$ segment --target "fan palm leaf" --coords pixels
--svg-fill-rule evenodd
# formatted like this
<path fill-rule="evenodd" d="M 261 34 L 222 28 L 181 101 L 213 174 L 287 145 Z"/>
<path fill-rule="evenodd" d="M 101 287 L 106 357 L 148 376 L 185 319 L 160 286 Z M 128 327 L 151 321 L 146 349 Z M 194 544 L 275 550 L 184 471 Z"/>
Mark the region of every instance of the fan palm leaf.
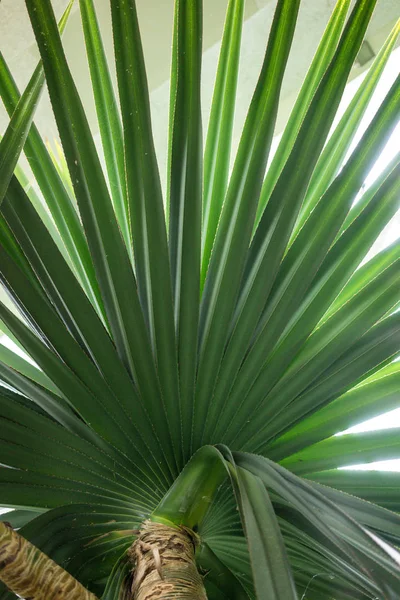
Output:
<path fill-rule="evenodd" d="M 400 32 L 397 22 L 341 120 L 331 129 L 376 2 L 357 0 L 348 16 L 350 0 L 338 0 L 272 160 L 271 149 L 282 84 L 301 5 L 300 0 L 278 0 L 261 70 L 235 156 L 231 155 L 244 0 L 229 0 L 204 151 L 201 108 L 202 0 L 175 0 L 169 128 L 167 190 L 163 194 L 152 129 L 149 92 L 135 0 L 110 0 L 119 98 L 113 87 L 93 0 L 78 0 L 102 144 L 97 148 L 60 39 L 73 2 L 57 26 L 50 0 L 25 0 L 42 59 L 21 96 L 4 59 L 0 54 L 0 93 L 11 120 L 0 142 L 0 278 L 9 300 L 0 302 L 0 329 L 14 345 L 0 346 L 0 504 L 13 510 L 3 517 L 19 534 L 0 524 L 0 580 L 0 600 L 11 600 L 28 593 L 43 598 L 35 588 L 34 558 L 23 586 L 9 573 L 15 559 L 5 552 L 22 537 L 26 565 L 30 547 L 38 565 L 46 561 L 39 549 L 65 570 L 55 571 L 84 595 L 105 600 L 137 600 L 155 592 L 161 598 L 258 600 L 365 599 L 393 600 L 400 596 L 400 476 L 394 472 L 349 472 L 340 466 L 400 457 L 399 430 L 334 435 L 366 419 L 399 406 L 400 292 L 400 245 L 398 240 L 371 257 L 370 248 L 400 207 L 400 153 L 396 155 L 367 190 L 362 186 L 397 124 L 400 107 L 400 80 L 398 76 L 355 148 L 346 156 Z M 46 80 L 61 141 L 57 157 L 43 141 L 32 119 Z M 37 184 L 34 190 L 18 161 L 24 150 Z"/>

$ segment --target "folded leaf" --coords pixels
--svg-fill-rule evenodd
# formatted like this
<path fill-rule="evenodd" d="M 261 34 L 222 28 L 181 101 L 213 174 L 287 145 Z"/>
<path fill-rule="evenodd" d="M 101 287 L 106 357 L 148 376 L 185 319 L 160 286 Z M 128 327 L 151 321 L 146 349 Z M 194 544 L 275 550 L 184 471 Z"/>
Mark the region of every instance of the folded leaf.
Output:
<path fill-rule="evenodd" d="M 297 595 L 292 575 L 289 568 L 284 543 L 269 496 L 260 478 L 246 470 L 236 466 L 235 459 L 226 448 L 221 447 L 221 451 L 229 462 L 231 478 L 234 488 L 249 549 L 253 577 L 257 598 L 262 599 L 266 595 L 272 599 L 290 598 L 297 599 Z"/>

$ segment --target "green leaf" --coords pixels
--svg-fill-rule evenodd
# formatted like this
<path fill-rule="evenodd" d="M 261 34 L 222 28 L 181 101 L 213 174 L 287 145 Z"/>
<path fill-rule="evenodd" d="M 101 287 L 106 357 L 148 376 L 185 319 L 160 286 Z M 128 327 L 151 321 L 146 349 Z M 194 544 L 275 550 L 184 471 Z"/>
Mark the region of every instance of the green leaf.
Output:
<path fill-rule="evenodd" d="M 24 427 L 7 419 L 1 419 L 2 429 L 0 444 L 4 464 L 14 469 L 21 469 L 27 472 L 28 478 L 36 474 L 42 475 L 49 478 L 50 482 L 55 473 L 58 480 L 70 485 L 89 494 L 93 492 L 97 496 L 119 504 L 125 505 L 135 512 L 146 512 L 154 503 L 154 491 L 152 496 L 148 481 L 144 485 L 138 478 L 133 486 L 119 465 L 120 476 L 117 482 L 114 477 L 112 468 L 106 468 L 90 456 L 91 449 L 67 436 L 67 442 L 58 436 L 55 441 L 51 434 L 57 433 L 56 426 L 49 435 L 48 423 L 36 423 L 40 435 L 30 427 Z M 39 415 L 35 415 L 37 421 Z"/>
<path fill-rule="evenodd" d="M 38 104 L 45 80 L 41 63 L 38 64 L 15 110 L 0 144 L 0 202 L 2 202 L 6 193 L 11 178 L 24 145 L 27 136 Z"/>
<path fill-rule="evenodd" d="M 265 441 L 263 449 L 267 448 L 268 456 L 274 460 L 278 460 L 349 427 L 391 409 L 397 408 L 399 400 L 395 392 L 399 383 L 399 363 L 390 364 L 366 378 L 366 374 L 392 359 L 398 352 L 400 341 L 400 312 L 381 321 L 362 337 L 357 344 L 329 369 L 325 372 L 316 385 L 307 389 L 290 404 L 285 413 L 272 422 L 272 430 L 278 433 L 279 438 L 272 443 Z M 362 382 L 351 390 L 340 396 L 347 389 L 353 386 L 360 378 Z"/>
<path fill-rule="evenodd" d="M 237 85 L 244 10 L 244 0 L 230 0 L 228 5 L 217 70 L 204 154 L 203 212 L 201 282 L 201 289 L 203 289 L 216 232 L 228 183 L 231 148 Z"/>
<path fill-rule="evenodd" d="M 192 428 L 193 402 L 197 354 L 200 286 L 199 274 L 200 270 L 201 207 L 202 189 L 202 138 L 200 92 L 201 61 L 202 51 L 202 3 L 198 1 L 189 3 L 179 0 L 175 3 L 174 50 L 173 68 L 177 71 L 171 76 L 176 86 L 171 92 L 174 97 L 172 118 L 170 125 L 170 146 L 171 150 L 169 204 L 169 244 L 179 368 L 183 451 L 185 462 L 190 456 L 190 433 Z"/>
<path fill-rule="evenodd" d="M 251 347 L 236 379 L 237 371 L 240 365 L 239 360 L 249 339 L 249 334 L 242 329 L 243 336 L 238 339 L 238 328 L 234 333 L 225 355 L 209 414 L 210 420 L 216 430 L 212 435 L 213 440 L 220 439 L 225 425 L 230 419 L 237 404 L 237 398 L 243 398 L 270 357 L 274 360 L 275 346 L 283 333 L 301 310 L 301 302 L 313 286 L 315 277 L 320 278 L 319 271 L 325 267 L 324 260 L 366 176 L 375 162 L 377 153 L 382 150 L 397 121 L 399 85 L 394 85 L 360 143 L 359 152 L 355 153 L 341 173 L 328 189 L 307 221 L 281 263 L 274 283 L 257 326 L 257 331 Z M 391 198 L 399 196 L 397 191 L 399 180 L 393 172 L 378 195 L 384 198 L 386 193 Z M 270 389 L 282 372 L 275 368 L 268 384 Z M 315 325 L 319 317 L 314 306 L 311 316 Z M 287 351 L 283 359 L 288 363 L 291 355 Z M 328 288 L 332 296 L 332 284 L 328 282 Z M 232 389 L 234 398 L 229 401 L 229 394 Z M 305 337 L 304 324 L 300 334 Z M 222 412 L 226 419 L 218 420 Z M 340 279 L 336 284 L 340 287 Z"/>
<path fill-rule="evenodd" d="M 377 237 L 399 208 L 399 169 L 388 169 L 379 179 L 379 185 L 374 196 L 344 233 L 331 248 L 321 266 L 305 298 L 290 320 L 270 359 L 266 371 L 267 377 L 260 380 L 260 388 L 264 392 L 272 387 L 283 374 L 293 358 L 345 284 Z M 248 391 L 260 370 L 260 366 L 266 362 L 266 357 L 262 350 L 262 342 L 265 337 L 260 337 L 260 342 L 251 349 L 244 365 L 240 372 L 227 407 L 236 406 L 237 399 L 241 399 Z M 267 341 L 269 330 L 266 330 Z"/>
<path fill-rule="evenodd" d="M 113 344 L 96 313 L 68 267 L 58 253 L 49 235 L 19 186 L 15 181 L 10 184 L 8 195 L 10 201 L 3 204 L 3 212 L 16 233 L 19 242 L 35 271 L 38 275 L 48 297 L 74 338 L 86 351 L 93 360 L 114 393 L 116 401 L 123 407 L 128 418 L 133 408 L 141 423 L 141 428 L 146 428 L 147 420 L 147 433 L 150 444 L 153 436 L 154 448 L 157 448 L 157 442 L 154 438 L 154 434 L 141 400 L 126 370 L 120 360 Z M 56 347 L 57 339 L 52 343 Z"/>
<path fill-rule="evenodd" d="M 400 444 L 399 427 L 387 430 L 345 434 L 327 439 L 311 446 L 281 461 L 282 466 L 297 474 L 302 475 L 331 469 L 343 466 L 361 464 L 383 460 L 395 459 L 400 457 Z"/>
<path fill-rule="evenodd" d="M 92 85 L 105 160 L 113 204 L 119 225 L 121 229 L 126 246 L 133 259 L 130 235 L 130 229 L 125 174 L 122 128 L 115 95 L 100 31 L 97 19 L 93 0 L 79 0 L 86 49 L 92 81 Z"/>
<path fill-rule="evenodd" d="M 1 380 L 25 396 L 16 394 L 22 403 L 25 398 L 33 398 L 33 400 L 25 400 L 25 404 L 29 405 L 34 410 L 43 411 L 45 414 L 61 424 L 68 430 L 72 431 L 86 439 L 92 440 L 97 444 L 98 440 L 95 434 L 85 426 L 83 422 L 74 411 L 70 405 L 64 398 L 54 394 L 47 390 L 5 364 L 0 363 L 0 374 Z M 2 394 L 6 393 L 2 389 Z M 9 392 L 10 395 L 15 392 Z"/>
<path fill-rule="evenodd" d="M 17 596 L 8 590 L 5 585 L 0 580 L 0 600 L 18 600 L 18 596 Z"/>
<path fill-rule="evenodd" d="M 319 159 L 312 177 L 305 201 L 302 207 L 300 217 L 296 225 L 294 236 L 310 214 L 324 192 L 338 172 L 364 115 L 374 91 L 378 84 L 391 53 L 394 47 L 400 31 L 400 19 L 394 27 L 375 59 L 367 74 L 331 136 Z"/>
<path fill-rule="evenodd" d="M 301 429 L 308 429 L 309 442 L 319 441 L 311 438 L 312 432 L 308 428 L 312 423 L 312 429 L 319 423 L 318 429 L 322 436 L 327 437 L 337 432 L 356 425 L 361 422 L 372 418 L 398 407 L 399 401 L 397 392 L 400 381 L 400 363 L 397 361 L 388 365 L 362 381 L 362 382 L 319 412 L 315 417 L 303 423 Z M 390 319 L 399 316 L 394 314 Z"/>
<path fill-rule="evenodd" d="M 41 242 L 41 235 L 49 237 L 48 233 L 17 180 L 13 177 L 8 188 L 5 201 L 2 206 L 3 230 L 7 224 L 15 238 L 16 244 L 24 259 L 28 261 L 27 268 L 23 265 L 21 270 L 43 296 L 43 291 L 47 292 L 47 297 L 66 326 L 77 342 L 84 348 L 85 344 L 80 332 L 75 323 L 74 319 L 66 308 L 64 299 L 55 288 L 46 268 L 37 256 L 36 239 L 39 239 L 39 246 Z M 74 287 L 79 297 L 83 297 L 85 303 L 90 304 L 72 273 L 70 278 L 75 285 Z M 59 253 L 51 240 L 47 250 L 56 252 L 55 259 Z M 17 265 L 21 267 L 17 257 L 11 255 Z M 51 253 L 47 258 L 47 262 L 51 262 L 53 257 Z M 64 264 L 62 257 L 59 262 L 63 268 Z M 14 299 L 16 293 L 10 292 Z M 29 311 L 25 310 L 25 319 Z M 29 235 L 33 229 L 32 237 Z M 68 266 L 65 270 L 69 273 Z M 24 224 L 27 219 L 28 223 Z"/>
<path fill-rule="evenodd" d="M 400 512 L 400 504 L 398 498 L 398 489 L 400 481 L 400 475 L 396 472 L 372 471 L 335 470 L 307 475 L 307 478 L 333 488 L 336 488 L 354 496 L 362 498 L 370 502 L 374 502 L 380 505 L 397 512 Z"/>
<path fill-rule="evenodd" d="M 14 529 L 18 529 L 24 526 L 41 513 L 41 511 L 25 510 L 12 510 L 1 517 L 1 520 L 11 524 Z"/>
<path fill-rule="evenodd" d="M 209 543 L 213 551 L 221 561 L 225 565 L 231 570 L 240 581 L 248 593 L 250 597 L 254 597 L 254 588 L 252 578 L 252 574 L 247 544 L 246 539 L 241 531 L 239 535 L 225 535 L 212 537 Z M 235 508 L 236 514 L 238 512 Z"/>
<path fill-rule="evenodd" d="M 24 273 L 25 275 L 36 288 L 40 290 L 40 285 L 37 284 L 36 278 L 33 272 L 13 233 L 1 213 L 0 214 L 0 243 L 2 247 Z"/>
<path fill-rule="evenodd" d="M 86 117 L 66 60 L 56 26 L 50 0 L 27 0 L 27 6 L 43 61 L 50 95 L 53 100 L 53 107 L 82 219 L 87 236 L 108 318 L 113 339 L 121 359 L 137 384 L 140 393 L 146 403 L 149 414 L 160 440 L 159 457 L 160 462 L 167 463 L 170 470 L 174 473 L 173 449 L 169 433 L 165 426 L 165 414 L 145 323 L 140 305 L 131 263 L 116 220 L 107 186 Z M 165 301 L 165 295 L 158 294 L 158 302 Z"/>
<path fill-rule="evenodd" d="M 96 487 L 92 487 L 86 484 L 62 479 L 54 475 L 50 476 L 14 469 L 0 469 L 0 488 L 3 506 L 22 506 L 46 509 L 64 505 L 66 496 L 70 503 L 91 502 L 95 505 L 105 501 L 111 503 L 115 508 L 129 506 L 129 503 L 112 497 Z"/>
<path fill-rule="evenodd" d="M 151 424 L 141 399 L 126 370 L 120 360 L 112 342 L 93 308 L 54 246 L 50 237 L 19 187 L 12 182 L 8 193 L 10 204 L 6 201 L 3 206 L 3 212 L 18 235 L 18 239 L 40 280 L 53 306 L 57 307 L 59 317 L 64 320 L 69 331 L 92 359 L 113 392 L 112 407 L 116 402 L 124 414 L 121 421 L 132 420 L 132 409 L 135 410 L 136 419 L 140 419 L 141 429 L 136 429 L 136 435 L 142 437 L 146 430 L 147 443 L 156 454 L 159 447 Z M 55 348 L 61 339 L 65 339 L 59 354 L 70 364 L 65 353 L 68 342 L 64 332 L 59 334 L 59 339 L 50 337 Z M 49 317 L 47 312 L 43 322 L 43 315 L 41 323 L 47 324 Z M 93 390 L 93 385 L 86 380 L 88 387 Z M 99 386 L 104 387 L 102 378 Z M 88 366 L 83 373 L 87 374 Z M 114 407 L 111 412 L 117 412 Z M 79 367 L 75 369 L 79 374 Z"/>
<path fill-rule="evenodd" d="M 119 453 L 116 448 L 97 438 L 94 434 L 85 436 L 77 429 L 69 431 L 37 410 L 31 401 L 26 401 L 19 395 L 8 391 L 2 393 L 2 400 L 0 408 L 0 415 L 2 419 L 2 450 L 7 453 L 7 461 L 18 460 L 24 447 L 30 449 L 32 457 L 27 459 L 30 471 L 50 475 L 56 473 L 60 477 L 74 478 L 84 483 L 99 484 L 108 480 L 107 487 L 110 493 L 117 490 L 142 507 L 148 505 L 152 508 L 166 488 L 155 489 L 153 479 L 130 461 L 125 455 Z M 56 469 L 49 473 L 49 465 L 54 461 L 60 462 Z M 119 475 L 118 480 L 115 479 L 114 472 L 117 467 Z M 133 482 L 132 473 L 136 474 Z M 8 443 L 7 436 L 11 436 Z"/>
<path fill-rule="evenodd" d="M 64 328 L 56 316 L 27 283 L 20 275 L 16 267 L 11 265 L 0 252 L 2 274 L 13 275 L 12 284 L 18 286 L 17 292 L 30 296 L 30 306 L 35 308 L 34 318 L 39 320 L 47 335 L 58 343 L 59 348 L 67 363 L 62 362 L 56 354 L 3 305 L 0 303 L 0 315 L 10 329 L 20 340 L 26 350 L 39 366 L 50 378 L 82 418 L 88 423 L 102 436 L 121 448 L 134 459 L 137 440 L 133 436 L 134 428 L 131 416 L 119 407 L 114 397 L 89 359 Z M 135 457 L 140 462 L 140 457 Z"/>
<path fill-rule="evenodd" d="M 337 503 L 351 516 L 362 524 L 379 533 L 382 538 L 398 546 L 400 538 L 400 516 L 397 514 L 381 507 L 375 504 L 369 503 L 359 498 L 324 485 L 322 492 L 328 496 L 332 501 Z M 319 484 L 313 481 L 312 485 L 319 489 L 323 486 Z"/>
<path fill-rule="evenodd" d="M 385 268 L 373 279 L 367 277 L 363 286 L 357 289 L 357 293 L 310 336 L 299 353 L 278 383 L 257 407 L 257 419 L 265 419 L 266 427 L 258 428 L 255 420 L 250 418 L 250 424 L 244 426 L 236 443 L 245 436 L 246 445 L 250 443 L 253 449 L 263 443 L 268 435 L 268 421 L 284 410 L 293 399 L 322 375 L 325 370 L 329 367 L 349 349 L 380 319 L 384 316 L 397 301 L 398 275 L 400 260 L 399 252 L 400 245 L 395 245 L 388 254 Z M 265 378 L 268 373 L 269 367 L 263 374 Z M 261 385 L 263 381 L 260 377 L 257 384 Z M 240 413 L 236 417 L 240 423 Z"/>
<path fill-rule="evenodd" d="M 56 394 L 56 395 L 60 395 L 59 391 L 45 374 L 35 366 L 14 352 L 0 343 L 0 361 L 35 382 Z"/>
<path fill-rule="evenodd" d="M 65 188 L 68 192 L 72 202 L 77 212 L 78 212 L 78 207 L 76 201 L 72 182 L 65 157 L 61 145 L 56 138 L 53 142 L 56 149 L 54 153 L 52 146 L 48 139 L 46 142 L 46 147 L 53 163 L 56 168 L 62 182 Z"/>
<path fill-rule="evenodd" d="M 400 241 L 397 240 L 379 252 L 368 261 L 354 273 L 335 300 L 331 305 L 320 322 L 321 327 L 326 322 L 349 301 L 354 295 L 358 293 L 374 278 L 384 271 L 391 263 L 393 259 L 399 252 Z M 397 189 L 400 190 L 400 183 L 398 179 Z M 400 173 L 400 167 L 396 172 Z"/>
<path fill-rule="evenodd" d="M 41 62 L 39 62 L 28 84 L 15 109 L 3 138 L 0 143 L 0 204 L 2 203 L 10 181 L 29 132 L 31 125 L 43 88 L 45 79 Z M 61 34 L 66 25 L 74 0 L 71 0 L 68 5 L 60 21 L 59 28 Z"/>
<path fill-rule="evenodd" d="M 231 319 L 250 240 L 260 190 L 270 148 L 276 116 L 280 89 L 294 30 L 299 4 L 298 0 L 280 0 L 276 10 L 262 69 L 248 113 L 216 236 L 202 299 L 200 325 L 199 362 L 194 412 L 193 450 L 200 446 L 211 396 L 220 364 L 227 336 L 229 323 Z M 285 38 L 285 44 L 280 43 Z"/>
<path fill-rule="evenodd" d="M 52 217 L 46 209 L 44 204 L 32 186 L 32 183 L 25 174 L 21 167 L 17 165 L 14 173 L 24 190 L 46 228 L 49 232 L 53 240 L 67 263 L 75 273 L 73 263 L 67 251 L 64 241 L 61 236 L 59 231 L 56 226 Z"/>
<path fill-rule="evenodd" d="M 230 327 L 230 335 L 221 367 L 219 380 L 222 388 L 216 394 L 215 406 L 221 408 L 221 401 L 225 399 L 247 353 L 248 348 L 276 278 L 285 249 L 315 164 L 321 151 L 341 98 L 347 78 L 364 34 L 373 7 L 371 3 L 359 2 L 352 13 L 334 57 L 315 94 L 302 124 L 294 146 L 275 187 L 253 239 L 248 254 L 239 297 Z M 345 209 L 339 199 L 338 214 L 332 217 L 332 227 L 339 227 L 346 214 L 339 215 Z M 314 265 L 309 268 L 314 271 L 318 266 L 318 253 L 313 249 L 308 258 Z M 300 285 L 305 285 L 304 272 L 298 274 Z M 293 299 L 293 291 L 285 299 L 290 303 Z M 342 203 L 346 203 L 344 192 L 341 196 Z M 287 318 L 282 316 L 283 325 Z M 217 422 L 219 414 L 212 421 Z M 353 181 L 353 185 L 357 188 L 357 183 Z M 308 268 L 304 268 L 308 277 Z M 302 292 L 296 289 L 296 295 Z M 335 224 L 335 216 L 339 222 Z"/>
<path fill-rule="evenodd" d="M 397 167 L 400 162 L 400 152 L 398 152 L 383 170 L 382 172 L 371 185 L 362 195 L 356 203 L 352 207 L 347 216 L 335 241 L 336 242 L 341 235 L 346 231 L 367 208 L 369 206 L 374 204 L 374 199 L 379 189 L 390 174 Z"/>
<path fill-rule="evenodd" d="M 266 596 L 272 600 L 278 600 L 285 598 L 296 600 L 297 596 L 292 574 L 289 567 L 286 551 L 281 532 L 270 499 L 261 479 L 248 471 L 237 466 L 234 458 L 226 448 L 221 447 L 221 451 L 231 465 L 229 470 L 240 512 L 241 518 L 249 549 L 255 590 L 257 596 L 260 600 Z"/>
<path fill-rule="evenodd" d="M 284 517 L 279 519 L 279 523 L 286 540 L 289 556 L 295 570 L 296 583 L 301 591 L 306 583 L 310 589 L 316 585 L 315 576 L 322 576 L 322 586 L 317 586 L 321 595 L 330 597 L 339 593 L 341 598 L 365 598 L 365 594 L 379 594 L 379 588 L 372 582 L 357 568 L 348 561 L 346 557 L 336 550 L 334 546 L 321 540 L 321 536 L 313 529 L 309 525 L 304 519 L 300 520 L 293 511 L 283 511 Z"/>
<path fill-rule="evenodd" d="M 54 246 L 51 239 L 20 188 L 12 183 L 9 192 L 11 203 L 4 202 L 3 211 L 16 232 L 20 243 L 36 272 L 40 277 L 41 282 L 53 306 L 57 307 L 60 318 L 68 317 L 65 323 L 77 342 L 83 347 L 94 362 L 112 391 L 113 395 L 108 394 L 114 416 L 122 409 L 121 423 L 133 421 L 132 410 L 141 424 L 140 429 L 136 429 L 136 437 L 143 438 L 146 431 L 146 443 L 154 453 L 158 452 L 159 446 L 145 408 L 139 395 L 123 365 L 120 361 L 113 344 L 96 313 Z M 59 352 L 69 365 L 72 359 L 67 359 L 66 349 L 71 344 L 66 331 L 60 330 L 59 336 L 52 337 L 52 328 L 49 329 L 53 347 L 57 348 L 63 338 L 62 348 Z M 91 367 L 86 357 L 77 360 L 75 371 L 80 375 L 90 389 L 94 389 L 86 377 Z M 46 326 L 50 318 L 49 313 L 42 313 L 35 319 Z M 99 391 L 104 388 L 104 380 L 97 378 L 100 383 L 96 395 L 105 395 Z M 26 291 L 22 281 L 22 289 Z M 25 304 L 30 304 L 26 299 Z M 84 371 L 80 371 L 81 365 Z"/>
<path fill-rule="evenodd" d="M 104 309 L 94 272 L 92 261 L 82 227 L 77 213 L 58 173 L 34 124 L 32 124 L 24 149 L 27 158 L 57 227 L 82 285 L 98 312 L 104 316 Z M 0 51 L 0 92 L 8 114 L 12 115 L 20 98 L 18 89 Z"/>
<path fill-rule="evenodd" d="M 204 446 L 193 455 L 160 503 L 152 515 L 152 520 L 178 526 L 183 525 L 197 531 L 208 511 L 217 490 L 226 477 L 226 469 L 220 454 L 213 446 Z"/>
<path fill-rule="evenodd" d="M 350 4 L 349 0 L 338 0 L 330 18 L 296 100 L 285 128 L 277 149 L 270 165 L 262 189 L 256 219 L 257 226 L 270 197 L 296 140 L 303 119 L 321 80 L 334 55 L 343 27 Z"/>
<path fill-rule="evenodd" d="M 310 484 L 281 467 L 262 457 L 241 453 L 234 453 L 234 458 L 238 465 L 259 477 L 267 487 L 271 488 L 287 501 L 291 503 L 294 508 L 327 539 L 331 541 L 339 550 L 344 552 L 348 559 L 378 586 L 383 597 L 395 598 L 394 593 L 398 587 L 400 578 L 398 566 L 399 554 L 392 548 L 385 549 L 371 535 L 369 531 L 355 521 L 324 495 L 322 491 L 314 489 Z"/>
<path fill-rule="evenodd" d="M 134 0 L 117 0 L 111 4 L 117 72 L 124 132 L 126 171 L 129 207 L 131 218 L 131 232 L 134 249 L 138 293 L 149 331 L 165 408 L 159 407 L 167 424 L 163 438 L 169 437 L 166 445 L 173 448 L 178 467 L 183 466 L 181 443 L 182 430 L 178 370 L 173 305 L 167 236 L 161 186 L 152 133 L 148 89 L 142 48 Z M 126 85 L 127 71 L 131 77 L 131 85 Z"/>
<path fill-rule="evenodd" d="M 199 550 L 196 553 L 196 560 L 200 566 L 200 570 L 204 573 L 204 583 L 208 597 L 217 600 L 248 600 L 249 596 L 239 581 L 235 576 L 223 563 L 206 543 L 202 543 Z"/>
<path fill-rule="evenodd" d="M 131 583 L 132 563 L 124 551 L 119 561 L 115 565 L 107 581 L 106 587 L 102 596 L 102 600 L 131 600 L 131 593 L 130 589 Z"/>

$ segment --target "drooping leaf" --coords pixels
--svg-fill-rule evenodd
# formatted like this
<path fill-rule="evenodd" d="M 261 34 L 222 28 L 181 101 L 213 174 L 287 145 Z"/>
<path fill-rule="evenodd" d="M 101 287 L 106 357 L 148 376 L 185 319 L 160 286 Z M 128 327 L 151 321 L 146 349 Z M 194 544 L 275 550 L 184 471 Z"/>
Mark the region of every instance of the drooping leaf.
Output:
<path fill-rule="evenodd" d="M 248 545 L 255 589 L 257 598 L 261 600 L 267 594 L 270 599 L 279 600 L 284 597 L 296 600 L 297 595 L 292 574 L 289 567 L 284 543 L 269 496 L 260 478 L 237 466 L 234 458 L 227 448 L 221 447 L 221 451 L 229 463 L 229 470 L 240 512 L 242 522 Z"/>
<path fill-rule="evenodd" d="M 398 587 L 400 578 L 397 561 L 400 557 L 397 551 L 385 549 L 371 537 L 367 529 L 360 525 L 324 495 L 321 490 L 314 489 L 305 481 L 281 467 L 262 457 L 241 453 L 234 453 L 235 461 L 244 468 L 249 470 L 260 478 L 268 488 L 272 489 L 289 502 L 324 536 L 348 556 L 349 561 L 357 566 L 377 585 L 383 597 L 393 598 Z"/>

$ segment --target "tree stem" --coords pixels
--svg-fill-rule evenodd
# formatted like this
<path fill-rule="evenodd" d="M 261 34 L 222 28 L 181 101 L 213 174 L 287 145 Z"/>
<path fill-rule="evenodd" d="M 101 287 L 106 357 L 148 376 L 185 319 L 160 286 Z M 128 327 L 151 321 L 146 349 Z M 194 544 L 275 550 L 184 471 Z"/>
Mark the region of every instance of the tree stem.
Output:
<path fill-rule="evenodd" d="M 11 591 L 23 598 L 31 600 L 98 600 L 95 596 L 83 587 L 79 582 L 42 552 L 21 536 L 6 523 L 0 521 L 0 578 Z"/>
<path fill-rule="evenodd" d="M 197 569 L 195 559 L 196 535 L 190 530 L 182 526 L 178 527 L 150 521 L 144 521 L 139 535 L 128 553 L 134 566 L 134 577 L 132 585 L 132 600 L 170 600 L 174 599 L 187 600 L 207 600 L 202 578 Z"/>

